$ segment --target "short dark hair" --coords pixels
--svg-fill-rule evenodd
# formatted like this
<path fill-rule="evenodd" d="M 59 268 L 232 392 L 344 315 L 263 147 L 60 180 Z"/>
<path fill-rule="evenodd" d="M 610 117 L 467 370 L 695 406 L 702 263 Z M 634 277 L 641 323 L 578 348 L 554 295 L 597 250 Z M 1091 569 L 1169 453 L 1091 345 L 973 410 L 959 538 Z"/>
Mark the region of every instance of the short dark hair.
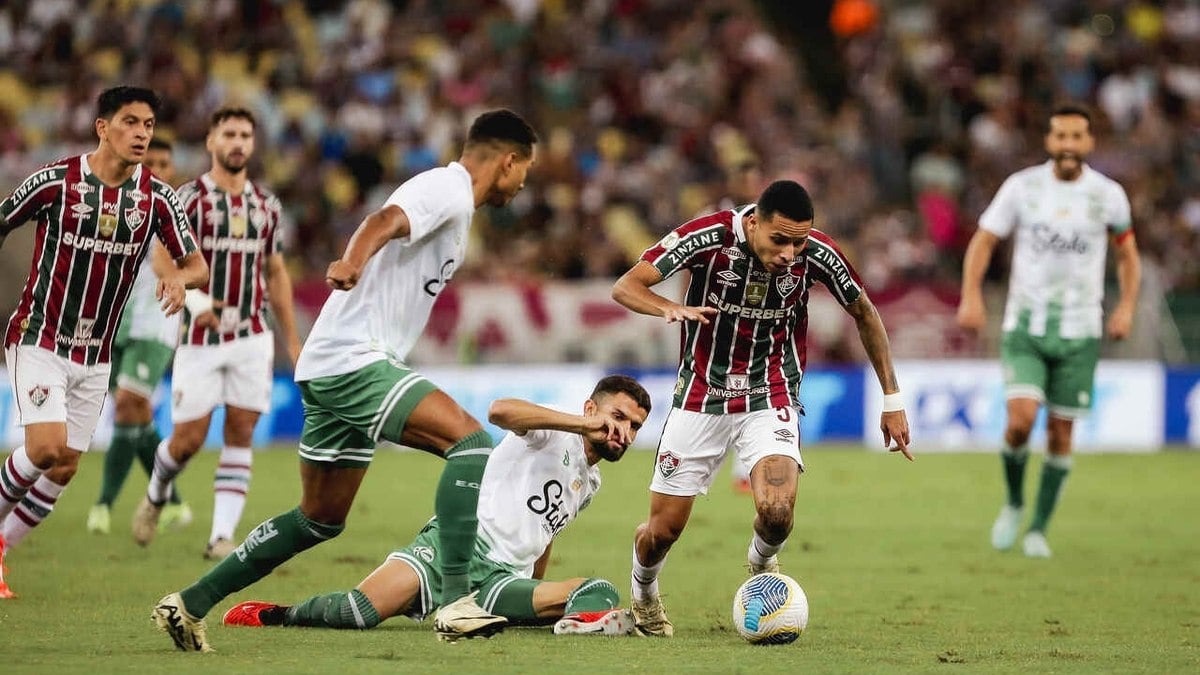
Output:
<path fill-rule="evenodd" d="M 468 132 L 466 147 L 486 143 L 507 143 L 516 147 L 520 155 L 525 158 L 532 156 L 533 146 L 538 140 L 536 132 L 519 114 L 507 109 L 498 109 L 481 114 L 473 122 Z"/>
<path fill-rule="evenodd" d="M 597 396 L 622 393 L 626 394 L 648 413 L 651 411 L 651 400 L 649 394 L 639 382 L 630 376 L 617 374 L 607 376 L 599 380 L 589 398 L 595 400 Z"/>
<path fill-rule="evenodd" d="M 756 217 L 765 220 L 769 220 L 777 213 L 782 213 L 785 217 L 801 222 L 808 221 L 814 219 L 814 210 L 811 198 L 805 188 L 795 181 L 787 180 L 780 180 L 772 183 L 766 188 L 759 198 L 756 205 Z"/>
<path fill-rule="evenodd" d="M 210 118 L 210 122 L 209 131 L 213 130 L 223 122 L 230 119 L 243 119 L 249 122 L 252 127 L 256 129 L 256 120 L 252 112 L 247 109 L 242 107 L 224 106 L 213 112 Z"/>
<path fill-rule="evenodd" d="M 148 150 L 162 150 L 168 152 L 173 152 L 173 146 L 171 142 L 157 137 L 152 137 L 148 145 Z"/>
<path fill-rule="evenodd" d="M 151 89 L 140 87 L 122 85 L 107 89 L 101 92 L 97 98 L 97 118 L 109 120 L 124 106 L 136 102 L 142 102 L 147 104 L 157 116 L 161 101 L 157 94 Z"/>
<path fill-rule="evenodd" d="M 1055 117 L 1062 116 L 1079 116 L 1084 118 L 1087 123 L 1089 134 L 1091 130 L 1092 116 L 1088 108 L 1079 104 L 1069 103 L 1056 106 L 1047 118 L 1046 125 L 1046 132 L 1049 133 L 1050 129 L 1050 120 Z"/>

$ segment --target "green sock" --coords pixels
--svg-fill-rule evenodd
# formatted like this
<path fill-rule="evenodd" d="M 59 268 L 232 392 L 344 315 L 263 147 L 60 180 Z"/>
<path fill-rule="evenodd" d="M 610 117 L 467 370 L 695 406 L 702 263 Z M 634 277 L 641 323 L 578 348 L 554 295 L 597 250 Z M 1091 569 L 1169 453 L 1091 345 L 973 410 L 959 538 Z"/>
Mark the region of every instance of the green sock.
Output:
<path fill-rule="evenodd" d="M 1054 510 L 1061 493 L 1066 478 L 1070 471 L 1072 461 L 1070 455 L 1048 455 L 1043 464 L 1041 477 L 1037 500 L 1035 513 L 1029 529 L 1033 531 L 1045 532 L 1049 520 Z"/>
<path fill-rule="evenodd" d="M 1001 452 L 1001 456 L 1007 490 L 1008 504 L 1015 508 L 1022 508 L 1024 503 L 1023 490 L 1024 475 L 1029 453 L 1027 445 L 1016 448 L 1006 446 Z"/>
<path fill-rule="evenodd" d="M 111 443 L 105 456 L 100 495 L 97 502 L 111 507 L 119 493 L 127 477 L 140 441 L 141 425 L 115 424 Z"/>
<path fill-rule="evenodd" d="M 463 438 L 445 452 L 447 462 L 440 479 L 435 498 L 435 512 L 439 527 L 439 543 L 441 551 L 442 595 L 438 603 L 444 606 L 470 593 L 468 567 L 474 549 L 478 525 L 476 512 L 479 494 L 479 487 L 492 447 L 491 437 L 485 432 L 480 431 Z"/>
<path fill-rule="evenodd" d="M 344 591 L 313 597 L 287 609 L 282 623 L 286 626 L 321 627 L 340 629 L 369 629 L 379 624 L 381 620 L 375 608 L 361 591 L 355 589 L 348 592 Z"/>
<path fill-rule="evenodd" d="M 321 542 L 337 536 L 344 528 L 343 524 L 331 525 L 319 523 L 306 518 L 298 507 L 262 523 L 251 532 L 237 549 L 181 593 L 185 608 L 190 614 L 198 618 L 205 616 L 216 603 L 231 594 L 248 586 L 271 573 L 274 569 L 299 553 Z"/>
<path fill-rule="evenodd" d="M 606 611 L 617 608 L 620 602 L 619 593 L 613 584 L 607 580 L 596 578 L 588 578 L 568 596 L 565 606 L 564 614 L 569 615 L 582 612 Z"/>
<path fill-rule="evenodd" d="M 152 475 L 156 451 L 162 440 L 155 423 L 152 421 L 141 427 L 142 433 L 137 455 L 140 464 L 148 476 Z M 175 505 L 182 503 L 177 484 L 173 484 L 168 499 L 168 503 Z"/>

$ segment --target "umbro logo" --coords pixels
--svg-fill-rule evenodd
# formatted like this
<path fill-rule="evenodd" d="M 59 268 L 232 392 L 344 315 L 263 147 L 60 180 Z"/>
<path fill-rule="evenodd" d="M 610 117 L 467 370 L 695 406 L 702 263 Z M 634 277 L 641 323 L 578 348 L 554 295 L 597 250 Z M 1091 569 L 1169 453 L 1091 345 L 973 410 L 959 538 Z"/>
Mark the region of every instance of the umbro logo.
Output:
<path fill-rule="evenodd" d="M 791 443 L 796 436 L 794 432 L 786 428 L 779 428 L 781 429 L 776 429 L 774 433 L 778 442 L 787 443 Z"/>
<path fill-rule="evenodd" d="M 723 280 L 730 282 L 735 282 L 741 279 L 740 275 L 732 270 L 724 270 L 716 274 L 716 276 Z"/>

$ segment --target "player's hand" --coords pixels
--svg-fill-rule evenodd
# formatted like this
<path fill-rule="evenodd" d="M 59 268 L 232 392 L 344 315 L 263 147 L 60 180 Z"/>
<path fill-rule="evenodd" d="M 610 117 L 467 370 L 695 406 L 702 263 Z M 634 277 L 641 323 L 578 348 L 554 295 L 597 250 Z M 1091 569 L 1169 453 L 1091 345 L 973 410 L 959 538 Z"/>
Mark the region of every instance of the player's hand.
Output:
<path fill-rule="evenodd" d="M 622 447 L 627 447 L 633 438 L 629 420 L 620 421 L 610 416 L 604 415 L 588 415 L 585 424 L 587 430 L 584 434 L 588 441 L 594 443 L 601 443 L 608 442 L 618 444 Z"/>
<path fill-rule="evenodd" d="M 914 457 L 908 447 L 910 442 L 910 432 L 905 410 L 882 413 L 880 427 L 883 434 L 884 447 L 888 448 L 888 452 L 900 452 L 910 461 L 914 461 Z M 896 445 L 888 447 L 894 441 Z"/>
<path fill-rule="evenodd" d="M 972 331 L 979 331 L 986 327 L 986 312 L 982 298 L 978 296 L 964 295 L 961 300 L 957 310 L 957 322 L 960 327 Z"/>
<path fill-rule="evenodd" d="M 701 307 L 679 305 L 675 305 L 664 310 L 664 317 L 668 323 L 688 321 L 697 321 L 703 324 L 709 324 L 710 322 L 708 317 L 717 315 L 719 310 L 714 307 L 700 306 Z"/>
<path fill-rule="evenodd" d="M 357 268 L 341 259 L 332 262 L 327 269 L 326 277 L 326 281 L 329 286 L 336 290 L 350 290 L 356 285 L 361 273 Z"/>
<path fill-rule="evenodd" d="M 1120 340 L 1128 337 L 1131 331 L 1133 320 L 1133 309 L 1119 304 L 1114 310 L 1108 320 L 1107 329 L 1109 337 L 1116 340 Z"/>
<path fill-rule="evenodd" d="M 186 289 L 184 284 L 176 274 L 158 280 L 156 288 L 156 299 L 160 301 L 160 305 L 165 315 L 169 317 L 179 312 L 184 306 Z"/>
<path fill-rule="evenodd" d="M 202 328 L 214 330 L 219 330 L 220 324 L 219 312 L 223 309 L 224 305 L 223 301 L 212 300 L 212 311 L 204 312 L 193 318 L 196 325 Z"/>

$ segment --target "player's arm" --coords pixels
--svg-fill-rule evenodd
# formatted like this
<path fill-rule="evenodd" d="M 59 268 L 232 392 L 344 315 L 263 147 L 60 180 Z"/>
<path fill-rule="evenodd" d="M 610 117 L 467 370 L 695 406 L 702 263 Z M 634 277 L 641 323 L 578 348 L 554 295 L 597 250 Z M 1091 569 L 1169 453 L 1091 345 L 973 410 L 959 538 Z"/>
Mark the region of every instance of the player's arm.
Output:
<path fill-rule="evenodd" d="M 296 328 L 293 299 L 292 284 L 283 255 L 278 252 L 269 256 L 265 268 L 269 301 L 273 313 L 279 328 L 283 335 L 290 360 L 294 368 L 300 353 L 301 345 Z"/>
<path fill-rule="evenodd" d="M 960 326 L 972 330 L 980 330 L 986 326 L 986 312 L 982 290 L 983 279 L 999 239 L 996 234 L 979 227 L 971 239 L 964 257 L 960 302 L 957 312 L 957 321 Z"/>
<path fill-rule="evenodd" d="M 599 442 L 609 440 L 627 445 L 631 440 L 631 420 L 619 420 L 604 415 L 577 415 L 551 409 L 520 399 L 506 398 L 493 401 L 488 410 L 488 418 L 491 423 L 522 436 L 530 430 L 554 430 L 580 434 L 593 441 Z"/>
<path fill-rule="evenodd" d="M 668 323 L 678 321 L 698 321 L 704 324 L 709 323 L 708 316 L 715 316 L 719 310 L 713 307 L 701 307 L 687 306 L 671 300 L 651 290 L 650 288 L 663 280 L 662 274 L 656 267 L 642 259 L 616 281 L 613 288 L 612 299 L 631 310 L 646 315 L 665 318 Z"/>
<path fill-rule="evenodd" d="M 1120 297 L 1108 321 L 1108 332 L 1111 337 L 1118 340 L 1127 337 L 1131 330 L 1140 286 L 1141 272 L 1140 258 L 1132 230 L 1115 237 L 1117 274 L 1120 291 Z"/>
<path fill-rule="evenodd" d="M 550 557 L 553 540 L 546 547 L 540 557 L 536 560 L 532 574 L 532 578 L 539 580 L 544 580 Z"/>
<path fill-rule="evenodd" d="M 152 270 L 157 278 L 161 279 L 171 273 L 175 268 L 175 264 L 166 248 L 161 243 L 156 240 L 151 242 L 150 261 Z"/>
<path fill-rule="evenodd" d="M 326 282 L 336 290 L 349 290 L 355 286 L 363 269 L 371 257 L 392 239 L 407 237 L 411 230 L 411 224 L 403 209 L 394 204 L 389 204 L 367 216 L 358 227 L 352 236 L 341 258 L 332 262 L 327 269 Z"/>
<path fill-rule="evenodd" d="M 855 320 L 861 341 L 881 385 L 885 401 L 880 426 L 884 439 L 884 445 L 889 446 L 894 440 L 895 444 L 889 451 L 898 451 L 911 461 L 913 457 L 908 447 L 910 440 L 909 428 L 905 412 L 899 398 L 899 387 L 893 364 L 887 332 L 876 308 L 864 290 L 844 308 Z"/>

